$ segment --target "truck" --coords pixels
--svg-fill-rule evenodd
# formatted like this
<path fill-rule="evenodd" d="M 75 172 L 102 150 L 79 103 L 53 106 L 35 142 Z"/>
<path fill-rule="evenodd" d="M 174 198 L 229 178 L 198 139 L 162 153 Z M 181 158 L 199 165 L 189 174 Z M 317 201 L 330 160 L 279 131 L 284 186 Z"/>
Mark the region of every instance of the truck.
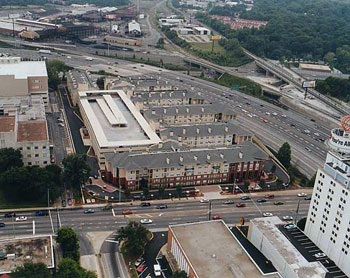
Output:
<path fill-rule="evenodd" d="M 41 49 L 40 48 L 39 53 L 47 54 L 51 54 L 51 50 L 45 49 Z"/>
<path fill-rule="evenodd" d="M 155 264 L 154 267 L 154 273 L 156 277 L 162 276 L 161 275 L 161 268 L 159 264 Z"/>

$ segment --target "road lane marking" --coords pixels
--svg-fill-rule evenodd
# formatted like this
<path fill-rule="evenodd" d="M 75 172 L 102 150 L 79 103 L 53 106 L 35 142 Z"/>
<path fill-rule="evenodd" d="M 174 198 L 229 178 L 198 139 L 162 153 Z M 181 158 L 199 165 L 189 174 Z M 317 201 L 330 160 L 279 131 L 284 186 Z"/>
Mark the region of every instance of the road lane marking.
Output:
<path fill-rule="evenodd" d="M 33 219 L 33 235 L 35 235 L 35 221 Z"/>
<path fill-rule="evenodd" d="M 61 221 L 59 212 L 57 209 L 58 223 L 60 229 L 61 227 Z"/>
<path fill-rule="evenodd" d="M 49 208 L 49 214 L 51 225 L 53 235 L 55 232 L 54 233 L 54 228 L 51 214 L 51 210 Z"/>
<path fill-rule="evenodd" d="M 110 242 L 118 244 L 119 242 L 115 240 L 111 240 L 107 239 L 104 241 L 109 242 Z"/>
<path fill-rule="evenodd" d="M 115 212 L 113 208 L 112 207 L 112 212 L 114 218 L 115 216 Z"/>

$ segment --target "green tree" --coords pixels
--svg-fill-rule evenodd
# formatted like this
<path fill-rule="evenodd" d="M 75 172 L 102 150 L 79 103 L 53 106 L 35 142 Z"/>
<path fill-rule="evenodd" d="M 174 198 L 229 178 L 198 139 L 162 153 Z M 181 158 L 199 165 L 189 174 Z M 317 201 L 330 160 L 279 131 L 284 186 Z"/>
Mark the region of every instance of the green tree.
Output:
<path fill-rule="evenodd" d="M 8 170 L 13 167 L 21 167 L 23 166 L 22 155 L 19 149 L 7 148 L 2 148 L 4 149 L 0 149 L 0 173 L 2 173 Z"/>
<path fill-rule="evenodd" d="M 176 191 L 178 196 L 178 198 L 180 198 L 182 193 L 182 187 L 179 183 L 176 187 Z"/>
<path fill-rule="evenodd" d="M 142 189 L 143 194 L 146 199 L 148 197 L 150 192 L 148 186 L 144 186 Z"/>
<path fill-rule="evenodd" d="M 56 278 L 97 278 L 97 276 L 95 272 L 89 271 L 83 268 L 75 261 L 69 258 L 63 258 L 58 265 Z"/>
<path fill-rule="evenodd" d="M 171 277 L 174 278 L 188 278 L 188 276 L 186 272 L 184 271 L 177 271 L 173 273 Z"/>
<path fill-rule="evenodd" d="M 133 256 L 137 256 L 141 255 L 144 251 L 145 245 L 148 243 L 149 239 L 148 237 L 150 232 L 142 225 L 141 224 L 134 221 L 130 221 L 127 226 L 123 227 L 120 228 L 117 233 L 116 240 L 120 241 L 124 240 L 124 244 L 122 246 L 122 252 Z"/>
<path fill-rule="evenodd" d="M 96 81 L 96 83 L 100 90 L 103 90 L 104 88 L 105 77 L 99 77 Z"/>
<path fill-rule="evenodd" d="M 162 199 L 164 195 L 165 191 L 165 186 L 160 186 L 158 189 L 158 193 L 160 198 Z"/>
<path fill-rule="evenodd" d="M 77 261 L 75 262 L 79 262 L 80 257 L 79 244 L 79 240 L 77 235 L 74 230 L 70 227 L 65 226 L 60 228 L 59 228 L 57 232 L 57 242 L 59 243 L 63 253 L 63 257 L 71 259 Z"/>
<path fill-rule="evenodd" d="M 61 72 L 63 73 L 67 71 L 68 69 L 64 62 L 57 60 L 47 60 L 46 64 L 48 75 L 48 84 L 50 88 L 57 89 L 57 86 L 60 84 L 61 80 L 59 76 L 59 75 Z"/>
<path fill-rule="evenodd" d="M 260 186 L 263 187 L 267 184 L 266 183 L 264 179 L 260 179 Z"/>
<path fill-rule="evenodd" d="M 297 222 L 297 224 L 298 228 L 303 231 L 304 231 L 306 223 L 306 217 L 302 218 Z"/>
<path fill-rule="evenodd" d="M 277 158 L 282 164 L 287 169 L 289 169 L 291 165 L 291 150 L 290 146 L 288 142 L 285 142 L 280 148 L 277 154 Z"/>
<path fill-rule="evenodd" d="M 130 198 L 131 194 L 131 190 L 128 188 L 127 187 L 124 191 L 125 196 L 128 200 Z"/>
<path fill-rule="evenodd" d="M 34 278 L 32 277 L 39 278 L 48 278 L 52 277 L 52 276 L 46 265 L 42 263 L 24 263 L 23 266 L 20 266 L 15 269 L 11 274 L 11 278 Z"/>
<path fill-rule="evenodd" d="M 75 154 L 73 155 L 68 155 L 63 161 L 64 169 L 63 176 L 65 181 L 71 186 L 76 189 L 79 189 L 81 184 L 86 182 L 89 176 L 90 172 L 90 168 L 86 161 L 87 157 L 84 153 L 83 155 L 79 154 Z"/>
<path fill-rule="evenodd" d="M 156 47 L 162 49 L 164 49 L 164 39 L 162 38 L 160 38 L 157 43 Z"/>

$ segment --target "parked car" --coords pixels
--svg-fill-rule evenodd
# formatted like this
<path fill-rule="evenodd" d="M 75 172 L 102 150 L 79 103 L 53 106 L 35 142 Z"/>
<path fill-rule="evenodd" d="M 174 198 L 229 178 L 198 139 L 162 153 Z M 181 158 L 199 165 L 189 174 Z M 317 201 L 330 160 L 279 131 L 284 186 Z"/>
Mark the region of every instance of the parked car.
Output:
<path fill-rule="evenodd" d="M 151 206 L 151 203 L 147 202 L 143 202 L 139 205 L 142 207 L 146 207 Z"/>
<path fill-rule="evenodd" d="M 146 219 L 141 219 L 140 222 L 142 224 L 150 224 L 154 222 L 150 219 L 144 218 Z"/>
<path fill-rule="evenodd" d="M 214 220 L 218 220 L 223 219 L 223 217 L 218 215 L 216 215 L 211 218 Z"/>
<path fill-rule="evenodd" d="M 71 206 L 72 206 L 73 202 L 72 203 L 72 199 L 68 199 L 68 205 Z"/>
<path fill-rule="evenodd" d="M 224 201 L 225 206 L 226 205 L 232 204 L 236 203 L 232 200 L 228 200 Z"/>
<path fill-rule="evenodd" d="M 281 218 L 285 221 L 292 221 L 293 219 L 293 217 L 291 216 L 284 216 Z"/>
<path fill-rule="evenodd" d="M 236 207 L 246 207 L 246 204 L 244 203 L 238 203 L 237 202 Z"/>
<path fill-rule="evenodd" d="M 142 264 L 141 264 L 136 268 L 138 269 L 136 269 L 138 273 L 139 273 L 143 272 L 146 267 L 146 265 Z"/>
<path fill-rule="evenodd" d="M 265 198 L 269 199 L 273 199 L 275 197 L 274 194 L 267 194 L 266 193 Z"/>
<path fill-rule="evenodd" d="M 27 221 L 27 217 L 25 216 L 18 216 L 20 217 L 16 217 L 15 221 L 18 222 L 20 222 Z"/>
<path fill-rule="evenodd" d="M 0 228 L 5 227 L 5 223 L 0 223 Z"/>
<path fill-rule="evenodd" d="M 250 196 L 243 196 L 239 199 L 244 200 L 250 200 L 251 199 Z"/>
<path fill-rule="evenodd" d="M 289 231 L 297 229 L 297 226 L 294 224 L 288 224 L 284 226 L 285 229 Z"/>
<path fill-rule="evenodd" d="M 128 215 L 132 214 L 132 211 L 129 209 L 124 209 L 122 212 L 123 215 Z"/>
<path fill-rule="evenodd" d="M 142 257 L 138 258 L 135 262 L 135 267 L 137 267 L 143 262 L 143 258 Z"/>
<path fill-rule="evenodd" d="M 266 202 L 268 201 L 264 198 L 260 198 L 256 200 L 258 201 L 256 202 L 261 203 Z"/>
<path fill-rule="evenodd" d="M 4 217 L 7 218 L 16 217 L 16 214 L 14 213 L 5 213 Z"/>
<path fill-rule="evenodd" d="M 311 200 L 311 196 L 307 196 L 303 199 L 306 200 Z"/>
<path fill-rule="evenodd" d="M 84 210 L 84 214 L 91 214 L 95 212 L 94 209 L 86 209 L 88 210 Z"/>
<path fill-rule="evenodd" d="M 105 210 L 110 210 L 114 207 L 111 205 L 107 205 L 103 207 L 102 210 L 107 211 Z"/>
<path fill-rule="evenodd" d="M 262 216 L 267 217 L 271 217 L 274 215 L 272 213 L 266 212 L 262 214 L 264 215 Z"/>
<path fill-rule="evenodd" d="M 156 207 L 158 209 L 166 209 L 168 206 L 165 204 L 161 204 Z"/>
<path fill-rule="evenodd" d="M 274 205 L 283 205 L 284 203 L 280 201 L 276 201 L 275 203 L 274 201 Z"/>
<path fill-rule="evenodd" d="M 62 202 L 62 207 L 66 207 L 66 200 L 62 200 L 62 201 L 61 204 Z"/>
<path fill-rule="evenodd" d="M 208 199 L 202 198 L 200 199 L 200 203 L 207 203 L 210 201 Z"/>
<path fill-rule="evenodd" d="M 49 215 L 48 211 L 46 210 L 39 210 L 41 211 L 36 211 L 35 216 L 45 216 Z"/>
<path fill-rule="evenodd" d="M 305 197 L 308 195 L 305 193 L 298 193 L 297 196 L 300 197 Z"/>
<path fill-rule="evenodd" d="M 322 258 L 326 257 L 326 254 L 321 252 L 319 253 L 314 254 L 315 257 L 318 258 Z"/>

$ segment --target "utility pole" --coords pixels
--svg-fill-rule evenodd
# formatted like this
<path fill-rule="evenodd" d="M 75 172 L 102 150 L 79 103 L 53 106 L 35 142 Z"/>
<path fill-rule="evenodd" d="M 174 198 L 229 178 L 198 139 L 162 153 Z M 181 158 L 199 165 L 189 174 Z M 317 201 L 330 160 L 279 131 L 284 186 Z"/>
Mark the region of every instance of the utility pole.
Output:
<path fill-rule="evenodd" d="M 299 211 L 300 203 L 301 200 L 299 198 L 298 203 L 296 211 L 296 214 L 294 222 L 297 223 L 297 219 Z"/>
<path fill-rule="evenodd" d="M 211 209 L 212 207 L 211 200 L 209 200 L 208 209 L 208 221 L 212 220 L 211 219 Z"/>

